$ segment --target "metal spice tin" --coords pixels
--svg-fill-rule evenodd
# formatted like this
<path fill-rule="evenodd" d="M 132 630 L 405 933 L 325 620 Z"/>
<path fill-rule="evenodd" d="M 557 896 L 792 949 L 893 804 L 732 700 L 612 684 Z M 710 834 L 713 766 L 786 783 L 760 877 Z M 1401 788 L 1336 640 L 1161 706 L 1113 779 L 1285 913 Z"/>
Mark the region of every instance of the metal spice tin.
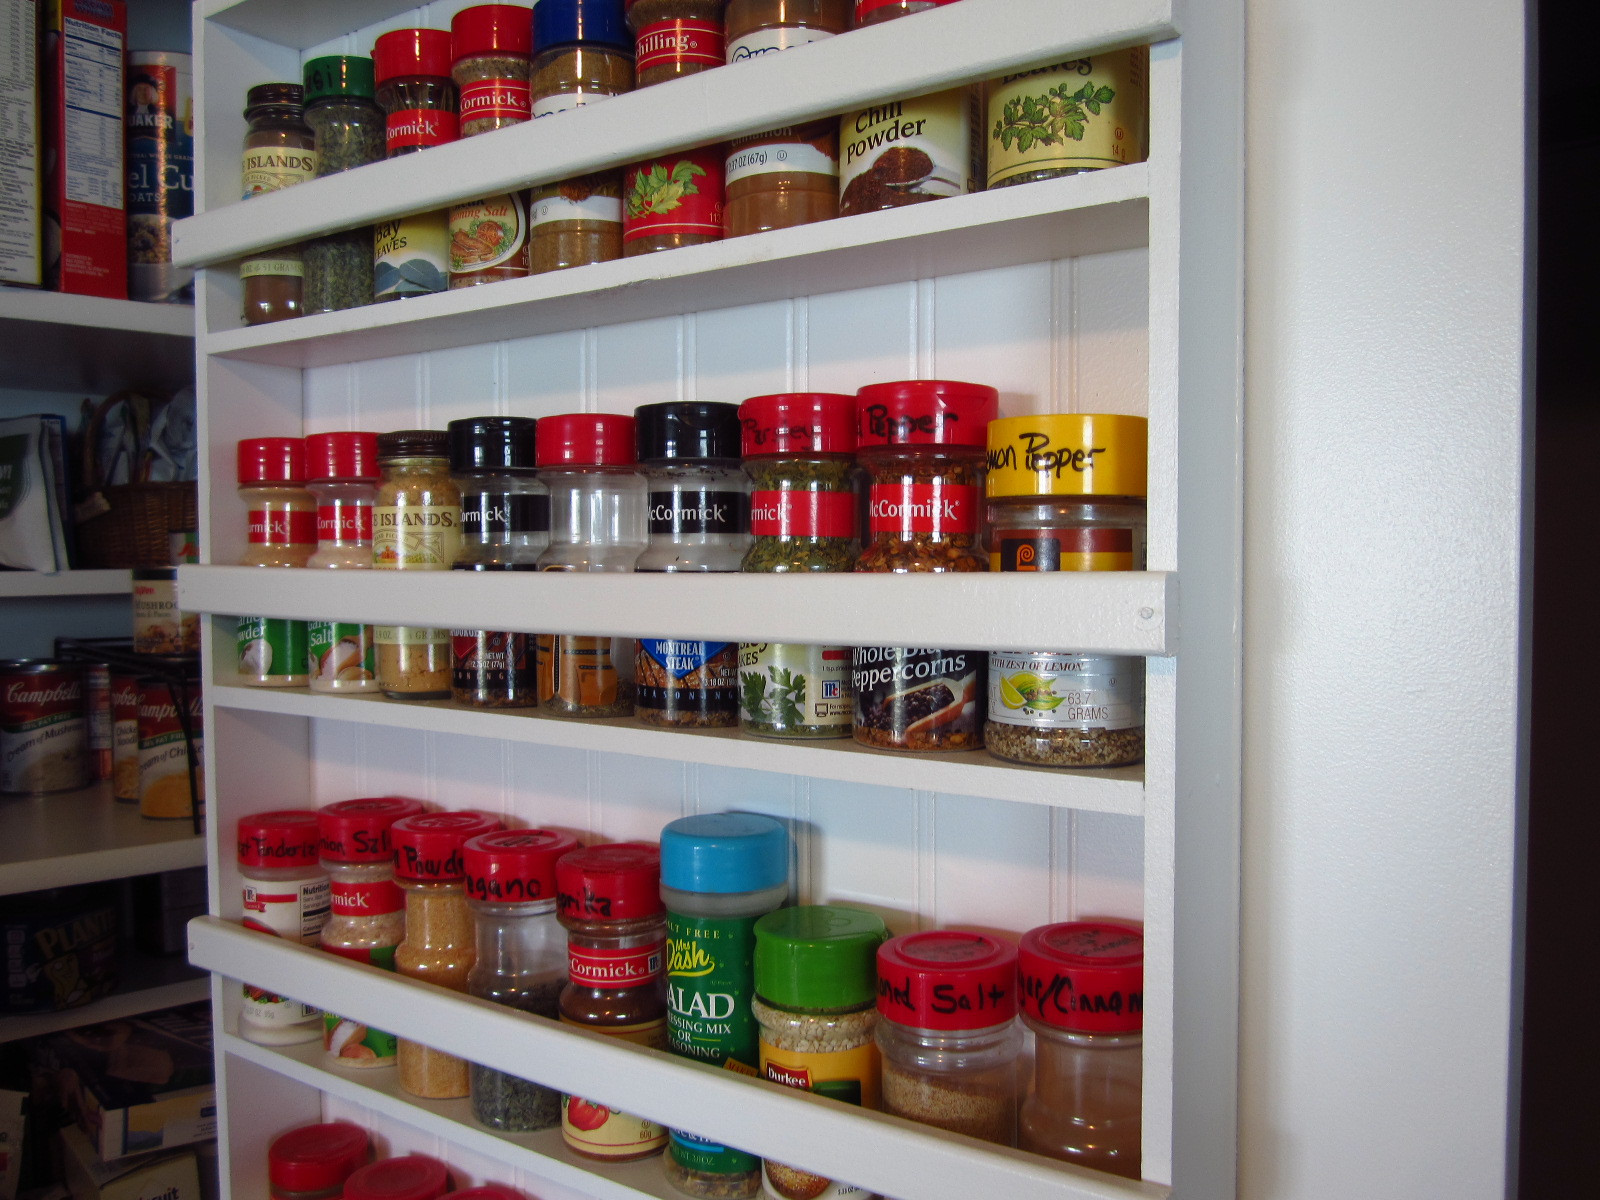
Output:
<path fill-rule="evenodd" d="M 0 659 L 0 793 L 31 795 L 77 790 L 88 786 L 91 773 L 87 742 L 87 721 L 84 703 L 84 665 L 52 660 Z"/>

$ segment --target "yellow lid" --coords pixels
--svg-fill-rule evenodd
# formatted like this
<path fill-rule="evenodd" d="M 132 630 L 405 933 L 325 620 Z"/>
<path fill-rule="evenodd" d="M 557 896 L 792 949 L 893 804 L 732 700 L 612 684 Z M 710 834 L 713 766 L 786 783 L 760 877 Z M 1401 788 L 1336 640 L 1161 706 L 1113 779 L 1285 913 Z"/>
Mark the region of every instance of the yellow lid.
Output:
<path fill-rule="evenodd" d="M 1056 414 L 995 419 L 988 424 L 988 470 L 986 490 L 988 497 L 1102 495 L 1145 496 L 1147 485 L 1147 418 L 1107 414 Z"/>

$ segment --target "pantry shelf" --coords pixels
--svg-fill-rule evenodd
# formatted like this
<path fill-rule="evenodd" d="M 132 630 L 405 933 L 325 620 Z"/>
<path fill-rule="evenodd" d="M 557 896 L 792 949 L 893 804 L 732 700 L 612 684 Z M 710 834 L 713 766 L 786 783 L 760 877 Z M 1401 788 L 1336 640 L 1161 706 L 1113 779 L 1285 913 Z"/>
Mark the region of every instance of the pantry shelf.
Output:
<path fill-rule="evenodd" d="M 92 569 L 60 572 L 16 571 L 0 571 L 0 599 L 21 597 L 42 598 L 61 596 L 112 595 L 129 593 L 131 586 L 129 570 L 124 569 Z"/>
<path fill-rule="evenodd" d="M 118 991 L 88 1005 L 54 1012 L 8 1016 L 0 1025 L 0 1042 L 8 1042 L 154 1011 L 158 1009 L 204 1000 L 209 996 L 209 976 L 199 972 L 180 956 L 154 957 L 132 952 L 123 956 Z"/>
<path fill-rule="evenodd" d="M 40 391 L 82 391 L 103 393 L 131 385 L 173 390 L 192 381 L 195 310 L 190 306 L 147 303 L 0 287 L 0 375 L 8 389 Z"/>
<path fill-rule="evenodd" d="M 77 792 L 33 797 L 0 797 L 0 895 L 31 891 L 205 865 L 205 844 L 188 821 L 153 820 L 139 816 L 138 805 L 114 802 L 107 782 Z"/>
<path fill-rule="evenodd" d="M 303 1001 L 616 1108 L 694 1131 L 756 1153 L 847 1179 L 886 1195 L 916 1196 L 918 1200 L 971 1200 L 972 1196 L 1004 1195 L 1017 1200 L 1157 1200 L 1172 1194 L 1168 1188 L 1116 1179 L 889 1117 L 584 1030 L 529 1016 L 282 940 L 267 939 L 219 917 L 201 917 L 189 923 L 190 961 L 222 975 L 293 995 Z M 456 1144 L 468 1145 L 468 1129 L 441 1105 L 402 1097 L 388 1080 L 375 1087 L 307 1065 L 308 1051 L 291 1055 L 256 1048 L 225 1034 L 226 1051 L 260 1062 L 268 1054 L 271 1068 L 338 1095 L 359 1086 L 358 1102 L 401 1106 L 402 1119 L 429 1127 Z M 513 1140 L 489 1137 L 469 1143 L 479 1150 L 566 1183 L 550 1171 L 565 1164 L 559 1159 L 536 1160 Z M 588 1196 L 670 1195 L 652 1188 L 604 1191 L 612 1169 L 598 1167 L 578 1181 Z"/>

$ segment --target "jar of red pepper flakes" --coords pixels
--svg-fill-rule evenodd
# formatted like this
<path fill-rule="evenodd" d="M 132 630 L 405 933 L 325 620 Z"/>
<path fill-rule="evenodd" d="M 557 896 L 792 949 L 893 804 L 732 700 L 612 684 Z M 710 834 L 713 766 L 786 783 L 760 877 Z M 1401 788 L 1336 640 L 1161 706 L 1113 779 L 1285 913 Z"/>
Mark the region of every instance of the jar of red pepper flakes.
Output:
<path fill-rule="evenodd" d="M 856 563 L 857 572 L 930 573 L 987 571 L 990 562 L 980 540 L 988 423 L 998 415 L 998 391 L 985 385 L 947 380 L 924 380 L 868 385 L 857 392 L 858 460 L 869 476 L 868 519 L 871 541 Z M 876 748 L 925 751 L 974 750 L 982 746 L 985 653 L 941 648 L 857 646 L 853 654 L 854 738 Z"/>
<path fill-rule="evenodd" d="M 628 0 L 626 19 L 635 36 L 636 87 L 644 87 L 723 65 L 725 52 L 724 0 Z"/>
<path fill-rule="evenodd" d="M 623 253 L 625 257 L 720 240 L 724 235 L 726 148 L 722 144 L 660 156 L 627 168 L 623 182 Z"/>

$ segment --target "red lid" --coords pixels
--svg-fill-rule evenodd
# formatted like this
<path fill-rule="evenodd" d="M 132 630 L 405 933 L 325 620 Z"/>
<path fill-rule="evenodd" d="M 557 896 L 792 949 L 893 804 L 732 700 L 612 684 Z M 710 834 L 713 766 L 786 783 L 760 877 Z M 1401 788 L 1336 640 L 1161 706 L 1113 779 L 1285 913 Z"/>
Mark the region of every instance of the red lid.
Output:
<path fill-rule="evenodd" d="M 1112 922 L 1066 922 L 1035 928 L 1024 935 L 1019 946 L 1018 967 L 1023 1015 L 1051 1026 L 1086 1033 L 1128 1033 L 1142 1030 L 1143 934 L 1138 927 Z"/>
<path fill-rule="evenodd" d="M 503 826 L 498 819 L 474 811 L 459 811 L 416 815 L 402 818 L 391 825 L 389 832 L 395 851 L 396 874 L 398 878 L 426 882 L 453 882 L 463 878 L 462 845 L 471 838 L 498 830 Z"/>
<path fill-rule="evenodd" d="M 411 28 L 391 31 L 376 38 L 373 49 L 375 82 L 379 85 L 391 79 L 409 77 L 450 77 L 452 64 L 452 40 L 449 31 L 427 28 Z"/>
<path fill-rule="evenodd" d="M 998 389 L 984 385 L 948 380 L 908 380 L 864 386 L 857 393 L 857 435 L 859 447 L 887 445 L 948 445 L 987 448 L 987 424 L 998 417 Z"/>
<path fill-rule="evenodd" d="M 332 1122 L 299 1127 L 277 1137 L 269 1146 L 269 1180 L 275 1189 L 293 1192 L 321 1191 L 341 1186 L 349 1175 L 365 1163 L 369 1147 L 368 1133 L 362 1128 L 349 1122 Z"/>
<path fill-rule="evenodd" d="M 1016 947 L 1007 941 L 980 933 L 956 931 L 932 931 L 895 937 L 878 948 L 878 1011 L 887 1019 L 909 1027 L 939 1030 L 974 1030 L 1005 1024 L 1017 1014 Z"/>
<path fill-rule="evenodd" d="M 283 868 L 313 866 L 317 861 L 318 828 L 316 811 L 308 809 L 295 809 L 264 812 L 240 818 L 238 822 L 238 862 L 242 867 Z"/>
<path fill-rule="evenodd" d="M 532 8 L 508 4 L 484 4 L 462 10 L 452 19 L 451 32 L 454 54 L 457 59 L 471 55 L 498 52 L 515 55 L 530 55 L 532 47 Z"/>
<path fill-rule="evenodd" d="M 903 3 L 907 0 L 856 0 L 855 16 L 858 23 L 868 14 L 879 9 Z M 954 0 L 930 0 L 933 4 L 942 5 L 954 2 Z"/>
<path fill-rule="evenodd" d="M 505 1186 L 489 1184 L 450 1193 L 446 1200 L 525 1200 L 524 1196 L 515 1190 Z"/>
<path fill-rule="evenodd" d="M 594 846 L 569 852 L 555 865 L 560 915 L 582 920 L 630 920 L 659 914 L 665 911 L 659 894 L 660 850 L 656 845 L 645 843 L 613 843 Z"/>
<path fill-rule="evenodd" d="M 343 1200 L 435 1200 L 448 1190 L 450 1183 L 446 1164 L 427 1156 L 414 1154 L 381 1160 L 361 1168 L 346 1180 Z"/>
<path fill-rule="evenodd" d="M 301 438 L 271 437 L 241 440 L 238 444 L 237 471 L 239 484 L 268 483 L 302 484 L 305 478 L 305 446 Z"/>
<path fill-rule="evenodd" d="M 372 432 L 334 432 L 312 435 L 304 438 L 306 477 L 310 481 L 341 479 L 376 481 L 380 474 L 377 459 L 377 434 Z"/>
<path fill-rule="evenodd" d="M 578 848 L 579 844 L 573 836 L 559 831 L 534 828 L 491 833 L 475 837 L 464 846 L 462 853 L 467 898 L 488 903 L 520 903 L 556 899 L 556 862 L 562 856 Z"/>
<path fill-rule="evenodd" d="M 630 466 L 636 463 L 636 427 L 634 416 L 617 414 L 577 413 L 539 418 L 535 461 L 538 466 Z"/>
<path fill-rule="evenodd" d="M 749 398 L 740 405 L 739 414 L 742 430 L 742 452 L 745 457 L 767 456 L 788 453 L 852 453 L 856 445 L 854 396 L 831 393 L 783 393 Z"/>
<path fill-rule="evenodd" d="M 399 797 L 374 797 L 337 802 L 318 810 L 319 851 L 322 858 L 343 863 L 383 862 L 394 857 L 389 828 L 396 820 L 423 813 L 424 807 L 420 801 Z"/>

